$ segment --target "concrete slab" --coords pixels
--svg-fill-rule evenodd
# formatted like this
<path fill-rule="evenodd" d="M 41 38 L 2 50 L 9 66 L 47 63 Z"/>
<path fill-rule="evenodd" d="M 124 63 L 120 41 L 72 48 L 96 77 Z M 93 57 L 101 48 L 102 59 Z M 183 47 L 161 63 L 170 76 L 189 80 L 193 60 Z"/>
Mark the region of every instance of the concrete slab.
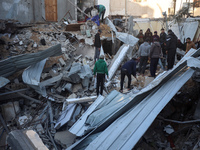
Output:
<path fill-rule="evenodd" d="M 68 131 L 63 131 L 59 132 L 56 132 L 55 137 L 54 136 L 55 141 L 64 147 L 66 147 L 66 148 L 73 144 L 75 141 L 76 137 L 77 136 L 73 134 Z"/>

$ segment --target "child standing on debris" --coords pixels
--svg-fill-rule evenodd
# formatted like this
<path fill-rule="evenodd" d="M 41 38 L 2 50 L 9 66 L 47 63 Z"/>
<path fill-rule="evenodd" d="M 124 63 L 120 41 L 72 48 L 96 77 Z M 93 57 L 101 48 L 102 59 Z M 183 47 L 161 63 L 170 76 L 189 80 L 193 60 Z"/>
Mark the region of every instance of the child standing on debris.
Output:
<path fill-rule="evenodd" d="M 101 44 L 100 35 L 102 31 L 99 29 L 97 35 L 96 33 L 94 42 L 95 50 L 94 62 L 97 62 L 95 61 L 99 59 Z"/>
<path fill-rule="evenodd" d="M 96 87 L 97 97 L 99 94 L 99 88 L 101 85 L 100 94 L 102 95 L 104 87 L 104 84 L 105 75 L 106 73 L 108 79 L 108 71 L 106 62 L 104 60 L 104 55 L 100 55 L 100 59 L 96 62 L 93 70 L 95 79 L 96 77 L 96 73 L 97 75 L 97 83 Z"/>

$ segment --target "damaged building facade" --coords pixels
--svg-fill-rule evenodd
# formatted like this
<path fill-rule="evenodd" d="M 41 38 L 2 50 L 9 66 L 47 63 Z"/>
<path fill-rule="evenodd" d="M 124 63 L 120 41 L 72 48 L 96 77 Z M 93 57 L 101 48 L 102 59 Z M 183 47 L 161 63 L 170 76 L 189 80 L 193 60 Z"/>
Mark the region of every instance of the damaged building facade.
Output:
<path fill-rule="evenodd" d="M 183 44 L 189 36 L 194 43 L 200 40 L 200 34 L 199 1 L 179 0 L 171 0 L 167 2 L 163 0 L 126 0 L 122 1 L 88 0 L 83 1 L 77 0 L 1 0 L 0 5 L 0 84 L 0 149 L 25 150 L 29 149 L 54 150 L 78 150 L 82 149 L 91 150 L 113 150 L 117 149 L 124 150 L 141 150 L 174 149 L 195 150 L 200 149 L 200 142 L 199 138 L 200 130 L 199 121 L 200 117 L 200 97 L 199 93 L 200 87 L 200 49 L 190 49 L 186 54 L 184 49 L 177 48 L 176 60 L 173 69 L 166 71 L 159 65 L 156 74 L 156 78 L 149 77 L 149 62 L 144 76 L 137 74 L 137 80 L 132 78 L 132 88 L 129 92 L 124 86 L 124 93 L 119 92 L 121 75 L 120 69 L 122 64 L 134 57 L 138 57 L 138 40 L 136 36 L 141 28 L 144 32 L 148 28 L 159 33 L 161 28 L 172 30 Z M 96 80 L 93 74 L 95 49 L 94 44 L 94 36 L 101 28 L 101 45 L 100 54 L 104 55 L 108 68 L 108 77 L 105 81 L 105 87 L 102 95 L 96 96 Z M 105 21 L 101 23 L 90 20 L 84 21 L 85 17 L 84 10 L 96 4 L 103 4 L 106 8 Z M 125 78 L 125 87 L 128 83 L 127 77 Z"/>

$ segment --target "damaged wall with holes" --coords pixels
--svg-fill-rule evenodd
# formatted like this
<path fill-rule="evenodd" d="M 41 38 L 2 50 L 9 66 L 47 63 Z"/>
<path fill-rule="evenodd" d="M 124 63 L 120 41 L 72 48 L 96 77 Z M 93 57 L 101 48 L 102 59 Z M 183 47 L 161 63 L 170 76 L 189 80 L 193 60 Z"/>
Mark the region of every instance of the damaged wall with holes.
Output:
<path fill-rule="evenodd" d="M 1 12 L 0 15 L 0 19 L 5 19 L 3 20 L 10 19 L 17 20 L 22 23 L 42 22 L 47 21 L 59 21 L 64 17 L 72 19 L 76 19 L 75 16 L 75 7 L 72 6 L 68 1 L 56 0 L 49 1 L 41 0 L 2 0 L 0 4 L 0 8 Z M 76 0 L 71 2 L 75 4 Z M 55 12 L 54 14 L 49 12 Z"/>

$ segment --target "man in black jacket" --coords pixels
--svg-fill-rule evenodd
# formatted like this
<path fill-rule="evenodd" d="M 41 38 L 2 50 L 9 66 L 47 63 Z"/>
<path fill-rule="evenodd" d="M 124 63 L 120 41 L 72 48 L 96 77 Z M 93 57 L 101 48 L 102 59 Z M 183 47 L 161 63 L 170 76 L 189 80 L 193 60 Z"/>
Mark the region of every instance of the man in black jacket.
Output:
<path fill-rule="evenodd" d="M 166 41 L 167 35 L 164 30 L 164 28 L 161 29 L 160 38 L 160 43 L 162 50 L 163 55 L 162 62 L 164 68 L 165 70 L 166 62 Z"/>
<path fill-rule="evenodd" d="M 94 62 L 96 62 L 96 58 L 98 60 L 99 59 L 101 44 L 100 35 L 102 31 L 99 29 L 97 34 L 95 36 L 94 47 L 95 45 L 95 51 Z"/>
<path fill-rule="evenodd" d="M 167 68 L 168 70 L 173 68 L 174 63 L 175 61 L 175 57 L 177 45 L 177 36 L 171 31 L 173 30 L 168 30 L 168 35 L 166 41 L 166 50 L 167 56 L 168 68 Z"/>

